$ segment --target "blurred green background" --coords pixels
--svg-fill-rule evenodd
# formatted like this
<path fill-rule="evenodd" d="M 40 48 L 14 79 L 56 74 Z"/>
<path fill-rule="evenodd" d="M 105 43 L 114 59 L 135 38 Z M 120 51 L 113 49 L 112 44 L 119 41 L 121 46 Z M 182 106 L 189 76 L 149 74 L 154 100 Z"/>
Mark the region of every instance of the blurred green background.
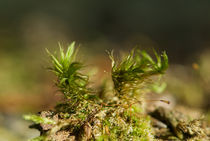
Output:
<path fill-rule="evenodd" d="M 170 67 L 165 79 L 168 86 L 164 95 L 170 95 L 174 103 L 205 112 L 210 117 L 209 111 L 210 103 L 210 63 L 210 1 L 206 0 L 201 1 L 195 0 L 178 0 L 174 1 L 162 0 L 133 0 L 129 1 L 89 0 L 52 1 L 48 0 L 43 1 L 39 0 L 34 1 L 26 0 L 1 0 L 0 3 L 0 90 L 0 141 L 6 141 L 25 140 L 38 134 L 38 132 L 27 129 L 30 123 L 23 121 L 21 115 L 25 113 L 34 113 L 43 110 L 52 108 L 61 98 L 53 83 L 54 77 L 46 71 L 45 67 L 49 64 L 45 48 L 52 50 L 57 49 L 59 42 L 65 46 L 74 41 L 81 45 L 81 57 L 89 66 L 98 67 L 99 69 L 97 76 L 104 77 L 104 71 L 109 72 L 110 66 L 110 62 L 105 51 L 113 49 L 116 51 L 121 50 L 126 51 L 137 45 L 141 48 L 151 51 L 151 47 L 161 51 L 166 49 L 170 62 Z M 94 83 L 102 83 L 96 81 L 93 79 Z"/>

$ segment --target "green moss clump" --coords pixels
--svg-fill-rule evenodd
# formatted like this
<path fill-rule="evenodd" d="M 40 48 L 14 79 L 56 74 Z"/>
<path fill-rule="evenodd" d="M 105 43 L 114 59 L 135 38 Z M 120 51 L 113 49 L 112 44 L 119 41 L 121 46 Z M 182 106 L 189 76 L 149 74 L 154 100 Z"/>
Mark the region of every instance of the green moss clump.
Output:
<path fill-rule="evenodd" d="M 168 59 L 165 51 L 160 57 L 155 51 L 156 61 L 153 60 L 145 51 L 133 50 L 126 56 L 125 56 L 120 60 L 116 61 L 112 51 L 109 55 L 112 61 L 112 79 L 114 84 L 112 92 L 113 97 L 105 100 L 107 94 L 104 90 L 100 94 L 95 92 L 90 88 L 88 86 L 90 77 L 80 72 L 84 65 L 76 60 L 78 49 L 75 49 L 75 44 L 74 42 L 68 46 L 66 54 L 60 45 L 60 53 L 55 55 L 51 53 L 47 50 L 52 62 L 52 66 L 49 68 L 57 77 L 56 84 L 58 88 L 65 96 L 65 102 L 61 102 L 56 106 L 54 111 L 43 111 L 38 115 L 31 115 L 25 116 L 25 119 L 34 121 L 36 123 L 31 127 L 39 129 L 41 133 L 40 137 L 33 139 L 36 140 L 56 141 L 63 140 L 93 140 L 104 141 L 123 140 L 127 141 L 134 140 L 139 140 L 143 141 L 154 140 L 152 129 L 151 130 L 150 118 L 142 113 L 143 109 L 142 104 L 144 102 L 142 99 L 142 95 L 151 83 L 149 78 L 154 75 L 160 75 L 164 73 L 168 66 Z M 98 98 L 100 97 L 105 99 Z"/>

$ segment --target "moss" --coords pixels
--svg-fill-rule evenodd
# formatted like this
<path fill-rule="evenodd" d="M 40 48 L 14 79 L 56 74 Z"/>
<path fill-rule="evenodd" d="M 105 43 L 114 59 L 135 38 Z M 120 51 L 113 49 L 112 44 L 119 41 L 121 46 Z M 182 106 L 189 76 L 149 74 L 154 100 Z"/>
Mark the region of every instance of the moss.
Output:
<path fill-rule="evenodd" d="M 25 115 L 22 117 L 26 120 L 30 120 L 36 123 L 37 124 L 41 124 L 39 123 L 46 124 L 55 124 L 55 121 L 52 120 L 48 118 L 42 117 L 36 115 L 30 114 L 32 115 Z"/>
<path fill-rule="evenodd" d="M 154 51 L 156 57 L 156 61 L 151 58 L 145 51 L 133 50 L 126 56 L 125 56 L 120 60 L 115 60 L 113 52 L 109 53 L 112 63 L 112 78 L 114 85 L 112 91 L 112 98 L 106 99 L 109 94 L 108 94 L 103 90 L 98 93 L 94 92 L 91 88 L 88 87 L 89 81 L 89 76 L 81 73 L 82 64 L 76 60 L 76 55 L 78 51 L 75 47 L 74 41 L 67 49 L 66 53 L 64 53 L 64 49 L 60 46 L 60 54 L 53 54 L 47 51 L 51 59 L 51 67 L 48 68 L 57 76 L 56 84 L 58 88 L 64 95 L 66 99 L 55 107 L 55 111 L 41 112 L 41 114 L 37 116 L 26 118 L 35 122 L 39 125 L 35 127 L 41 131 L 41 136 L 36 139 L 42 140 L 65 140 L 69 139 L 74 140 L 91 140 L 106 141 L 123 140 L 127 141 L 134 140 L 139 140 L 144 141 L 154 140 L 154 138 L 149 117 L 143 114 L 144 109 L 142 105 L 143 101 L 142 96 L 148 89 L 152 81 L 148 81 L 151 76 L 163 74 L 168 66 L 168 59 L 165 52 L 160 56 Z M 53 121 L 53 125 L 49 122 L 44 122 L 47 121 Z M 106 84 L 101 88 L 105 89 Z"/>
<path fill-rule="evenodd" d="M 131 116 L 126 113 L 123 113 L 126 115 L 123 117 L 107 117 L 106 120 L 103 121 L 103 131 L 104 129 L 102 136 L 100 136 L 98 140 L 123 140 L 127 141 L 132 140 L 146 140 L 146 141 L 155 139 L 152 133 L 150 119 L 147 117 L 142 117 L 138 118 L 132 115 L 133 116 Z"/>

